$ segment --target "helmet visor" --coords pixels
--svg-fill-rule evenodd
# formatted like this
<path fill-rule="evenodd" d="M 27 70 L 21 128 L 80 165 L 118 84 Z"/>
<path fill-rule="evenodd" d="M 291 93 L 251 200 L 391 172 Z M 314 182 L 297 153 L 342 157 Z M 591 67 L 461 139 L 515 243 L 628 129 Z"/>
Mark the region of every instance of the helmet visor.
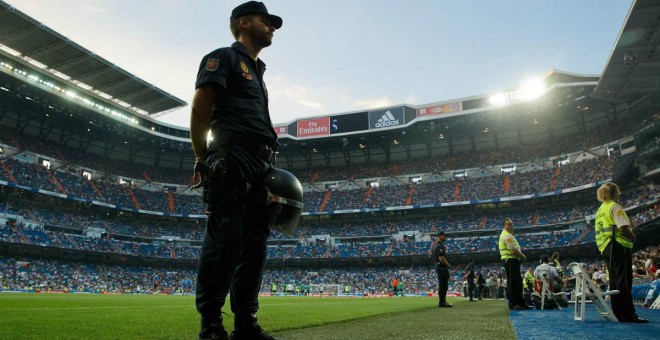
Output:
<path fill-rule="evenodd" d="M 268 191 L 267 205 L 271 207 L 271 219 L 270 224 L 272 228 L 279 230 L 290 236 L 294 236 L 294 232 L 298 225 L 299 225 L 302 209 L 304 205 L 302 202 L 272 194 Z"/>

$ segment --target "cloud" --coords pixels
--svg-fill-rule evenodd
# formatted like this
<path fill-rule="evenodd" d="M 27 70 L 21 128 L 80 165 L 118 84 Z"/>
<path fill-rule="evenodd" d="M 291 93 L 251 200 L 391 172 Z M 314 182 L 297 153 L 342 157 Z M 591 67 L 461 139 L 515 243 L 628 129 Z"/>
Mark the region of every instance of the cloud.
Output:
<path fill-rule="evenodd" d="M 303 106 L 312 108 L 317 109 L 323 109 L 324 105 L 320 103 L 315 101 L 300 99 L 296 102 Z"/>
<path fill-rule="evenodd" d="M 352 106 L 360 108 L 369 109 L 384 107 L 393 105 L 392 101 L 390 98 L 386 97 L 382 97 L 378 98 L 373 98 L 361 100 L 353 103 Z"/>
<path fill-rule="evenodd" d="M 323 103 L 313 98 L 305 87 L 294 85 L 285 85 L 282 76 L 277 76 L 267 80 L 269 96 L 271 100 L 291 100 L 301 106 L 318 110 L 322 110 L 324 107 Z"/>
<path fill-rule="evenodd" d="M 82 6 L 82 9 L 90 13 L 97 14 L 107 13 L 108 11 L 106 8 L 100 7 L 90 3 L 89 3 Z"/>

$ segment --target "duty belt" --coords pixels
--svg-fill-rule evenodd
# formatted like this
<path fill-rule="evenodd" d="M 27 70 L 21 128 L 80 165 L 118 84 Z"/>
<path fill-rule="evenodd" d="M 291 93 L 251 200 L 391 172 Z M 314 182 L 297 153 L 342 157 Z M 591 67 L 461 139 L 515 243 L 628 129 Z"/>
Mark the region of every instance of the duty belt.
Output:
<path fill-rule="evenodd" d="M 250 153 L 258 156 L 266 160 L 271 160 L 275 153 L 274 149 L 267 145 L 258 141 L 253 138 L 250 138 L 242 134 L 232 133 L 231 140 L 231 145 L 236 145 L 242 148 Z"/>
<path fill-rule="evenodd" d="M 275 150 L 277 143 L 273 148 L 257 140 L 253 137 L 251 138 L 242 134 L 225 130 L 223 130 L 218 133 L 217 140 L 212 144 L 211 148 L 217 148 L 221 155 L 225 154 L 231 145 L 237 146 L 252 154 L 269 161 L 274 161 Z"/>

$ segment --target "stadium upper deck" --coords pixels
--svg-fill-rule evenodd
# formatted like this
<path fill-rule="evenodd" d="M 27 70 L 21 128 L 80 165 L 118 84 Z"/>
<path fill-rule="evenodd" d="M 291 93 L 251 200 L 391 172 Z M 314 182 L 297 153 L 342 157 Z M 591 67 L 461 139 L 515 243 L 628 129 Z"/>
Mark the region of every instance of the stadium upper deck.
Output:
<path fill-rule="evenodd" d="M 660 87 L 656 73 L 658 37 L 654 38 L 655 0 L 644 0 L 633 4 L 601 78 L 553 71 L 531 87 L 516 88 L 502 93 L 482 95 L 416 106 L 402 104 L 392 107 L 303 119 L 276 127 L 282 142 L 279 166 L 294 169 L 386 162 L 442 155 L 452 155 L 486 149 L 499 149 L 561 138 L 576 131 L 586 135 L 603 122 L 631 118 L 633 127 L 653 112 L 628 109 L 630 104 L 656 93 Z M 192 162 L 188 130 L 159 122 L 134 112 L 153 114 L 171 109 L 185 103 L 133 76 L 50 29 L 5 3 L 0 1 L 0 45 L 10 48 L 0 48 L 0 71 L 2 124 L 46 141 L 50 140 L 110 159 L 118 159 L 160 167 L 187 169 Z M 65 81 L 59 74 L 67 74 L 71 77 Z"/>

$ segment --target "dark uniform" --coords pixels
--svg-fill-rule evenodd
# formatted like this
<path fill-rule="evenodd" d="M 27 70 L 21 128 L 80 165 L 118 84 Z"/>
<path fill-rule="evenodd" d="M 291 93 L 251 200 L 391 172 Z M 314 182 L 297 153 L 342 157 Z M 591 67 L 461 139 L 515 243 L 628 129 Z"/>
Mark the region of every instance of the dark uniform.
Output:
<path fill-rule="evenodd" d="M 202 318 L 202 335 L 206 326 L 222 322 L 221 313 L 227 294 L 231 290 L 231 309 L 235 316 L 235 328 L 242 322 L 257 324 L 254 315 L 258 309 L 258 295 L 261 285 L 267 251 L 266 242 L 269 235 L 269 216 L 266 212 L 265 201 L 266 194 L 262 181 L 270 163 L 277 139 L 269 114 L 267 89 L 263 81 L 265 65 L 260 59 L 254 61 L 240 42 L 235 42 L 232 46 L 215 50 L 202 59 L 197 76 L 196 87 L 211 86 L 217 94 L 213 107 L 211 121 L 212 141 L 204 157 L 205 162 L 224 174 L 204 188 L 208 217 L 198 267 L 198 283 L 196 291 L 196 307 Z"/>
<path fill-rule="evenodd" d="M 438 284 L 439 306 L 447 305 L 446 298 L 448 287 L 448 281 L 450 273 L 450 268 L 445 265 L 439 261 L 439 257 L 446 257 L 446 248 L 443 242 L 438 240 L 433 250 L 433 254 L 435 261 L 435 269 L 437 274 L 438 280 Z"/>
<path fill-rule="evenodd" d="M 467 282 L 467 296 L 469 297 L 469 301 L 473 301 L 474 296 L 475 284 L 474 280 L 475 278 L 474 267 L 474 263 L 472 259 L 468 264 L 466 268 L 466 277 L 465 275 Z"/>

